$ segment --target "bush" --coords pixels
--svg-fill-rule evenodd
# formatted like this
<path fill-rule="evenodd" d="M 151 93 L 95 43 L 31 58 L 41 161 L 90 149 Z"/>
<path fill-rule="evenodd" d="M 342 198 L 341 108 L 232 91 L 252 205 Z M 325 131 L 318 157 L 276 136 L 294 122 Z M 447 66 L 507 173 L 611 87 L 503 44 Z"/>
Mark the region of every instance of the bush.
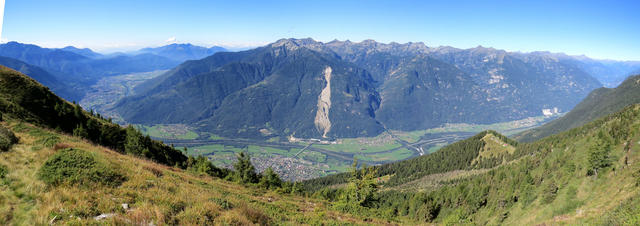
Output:
<path fill-rule="evenodd" d="M 7 170 L 6 166 L 0 164 L 0 179 L 4 179 L 7 173 L 8 173 L 8 168 Z"/>
<path fill-rule="evenodd" d="M 111 186 L 119 186 L 126 178 L 115 170 L 104 163 L 97 161 L 93 155 L 82 150 L 69 148 L 58 151 L 48 159 L 39 170 L 38 177 L 46 183 L 55 186 L 66 183 L 76 185 L 101 184 Z"/>
<path fill-rule="evenodd" d="M 249 153 L 242 152 L 237 155 L 237 161 L 234 165 L 235 175 L 235 180 L 244 184 L 257 183 L 259 179 L 257 174 L 255 171 L 255 167 L 251 164 Z"/>
<path fill-rule="evenodd" d="M 542 201 L 544 204 L 548 204 L 554 201 L 557 195 L 558 189 L 559 189 L 557 185 L 553 182 L 549 182 L 543 189 Z"/>
<path fill-rule="evenodd" d="M 49 135 L 42 137 L 35 142 L 45 147 L 51 148 L 55 146 L 60 142 L 60 138 L 58 136 L 54 135 Z"/>
<path fill-rule="evenodd" d="M 225 210 L 229 210 L 233 208 L 233 207 L 232 203 L 225 199 L 215 198 L 210 198 L 209 200 L 213 202 L 219 206 L 223 209 Z"/>
<path fill-rule="evenodd" d="M 7 151 L 15 144 L 19 141 L 18 139 L 12 131 L 8 129 L 3 126 L 0 126 L 0 151 Z"/>
<path fill-rule="evenodd" d="M 277 173 L 275 173 L 271 167 L 269 167 L 263 172 L 261 177 L 260 178 L 259 185 L 264 188 L 267 189 L 273 189 L 280 188 L 282 183 L 282 181 Z"/>

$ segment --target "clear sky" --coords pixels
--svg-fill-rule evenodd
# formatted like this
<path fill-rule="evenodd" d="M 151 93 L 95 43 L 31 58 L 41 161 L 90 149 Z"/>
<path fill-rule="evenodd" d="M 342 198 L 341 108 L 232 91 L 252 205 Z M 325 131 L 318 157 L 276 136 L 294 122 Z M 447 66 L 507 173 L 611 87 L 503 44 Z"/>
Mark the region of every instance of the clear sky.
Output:
<path fill-rule="evenodd" d="M 334 39 L 358 41 L 369 39 L 384 42 L 423 42 L 429 46 L 446 45 L 461 48 L 468 48 L 480 45 L 513 51 L 542 51 L 563 52 L 573 55 L 586 55 L 598 59 L 640 60 L 640 1 L 616 1 L 612 0 L 590 1 L 541 0 L 531 1 L 399 1 L 350 0 L 330 1 L 269 1 L 145 0 L 6 0 L 2 41 L 16 41 L 41 45 L 47 47 L 63 47 L 69 45 L 91 48 L 100 51 L 130 50 L 146 46 L 156 46 L 175 41 L 182 43 L 187 42 L 206 46 L 217 45 L 237 48 L 263 45 L 284 38 L 311 38 L 326 42 Z"/>

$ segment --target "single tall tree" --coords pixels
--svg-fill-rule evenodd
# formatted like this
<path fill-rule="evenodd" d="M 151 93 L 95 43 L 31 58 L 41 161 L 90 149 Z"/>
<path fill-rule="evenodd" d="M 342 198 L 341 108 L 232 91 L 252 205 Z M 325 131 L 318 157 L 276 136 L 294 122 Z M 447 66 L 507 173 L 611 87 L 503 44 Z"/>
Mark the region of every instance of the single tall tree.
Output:
<path fill-rule="evenodd" d="M 254 183 L 258 182 L 258 176 L 256 172 L 255 173 L 255 168 L 251 163 L 249 154 L 244 152 L 242 152 L 237 155 L 237 161 L 234 165 L 237 180 L 238 180 L 242 183 L 246 184 L 250 183 Z"/>
<path fill-rule="evenodd" d="M 609 157 L 612 147 L 611 142 L 611 138 L 609 137 L 601 130 L 598 134 L 596 138 L 595 144 L 590 147 L 588 159 L 589 169 L 592 170 L 597 178 L 598 170 L 607 167 L 611 165 L 611 161 Z"/>

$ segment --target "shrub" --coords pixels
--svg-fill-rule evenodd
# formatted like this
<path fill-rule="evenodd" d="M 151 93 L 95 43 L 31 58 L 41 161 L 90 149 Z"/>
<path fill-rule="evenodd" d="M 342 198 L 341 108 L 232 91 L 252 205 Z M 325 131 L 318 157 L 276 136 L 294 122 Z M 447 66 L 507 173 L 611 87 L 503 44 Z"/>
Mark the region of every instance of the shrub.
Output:
<path fill-rule="evenodd" d="M 96 183 L 111 186 L 119 186 L 126 178 L 115 170 L 104 163 L 97 161 L 93 155 L 82 150 L 69 148 L 58 151 L 48 159 L 39 170 L 38 177 L 46 183 L 50 185 L 58 185 L 66 183 L 76 185 L 87 185 Z"/>
<path fill-rule="evenodd" d="M 263 172 L 261 177 L 259 183 L 260 186 L 266 189 L 273 189 L 280 188 L 282 183 L 282 181 L 277 173 L 275 173 L 271 167 L 269 167 Z"/>
<path fill-rule="evenodd" d="M 542 202 L 546 204 L 550 203 L 554 201 L 557 195 L 558 189 L 559 189 L 557 185 L 552 181 L 553 182 L 548 183 L 543 189 Z"/>
<path fill-rule="evenodd" d="M 213 202 L 219 206 L 223 209 L 225 210 L 229 210 L 233 208 L 233 207 L 232 203 L 225 199 L 215 198 L 210 198 L 209 200 Z"/>
<path fill-rule="evenodd" d="M 18 139 L 12 131 L 8 129 L 3 126 L 0 126 L 0 151 L 8 151 L 13 145 L 14 144 L 18 142 Z"/>
<path fill-rule="evenodd" d="M 0 179 L 4 179 L 7 173 L 8 173 L 8 168 L 7 170 L 6 166 L 0 164 Z"/>
<path fill-rule="evenodd" d="M 49 135 L 42 137 L 35 142 L 45 147 L 51 148 L 55 146 L 60 142 L 60 138 L 58 136 L 54 135 Z"/>
<path fill-rule="evenodd" d="M 237 155 L 237 161 L 234 165 L 235 175 L 235 180 L 236 180 L 244 184 L 257 183 L 259 178 L 255 171 L 255 167 L 251 164 L 249 153 L 242 152 Z"/>

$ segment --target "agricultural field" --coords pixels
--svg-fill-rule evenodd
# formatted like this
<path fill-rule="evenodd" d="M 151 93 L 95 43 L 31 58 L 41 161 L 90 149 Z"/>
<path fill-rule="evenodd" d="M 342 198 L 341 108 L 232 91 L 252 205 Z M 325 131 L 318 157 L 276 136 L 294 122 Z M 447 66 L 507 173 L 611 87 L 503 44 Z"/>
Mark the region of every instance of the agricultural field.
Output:
<path fill-rule="evenodd" d="M 315 147 L 338 152 L 342 152 L 358 154 L 369 154 L 387 151 L 394 149 L 400 148 L 403 146 L 395 140 L 389 133 L 384 133 L 380 135 L 372 138 L 358 138 L 340 139 L 334 144 L 314 144 L 311 146 Z"/>
<path fill-rule="evenodd" d="M 186 140 L 195 139 L 199 137 L 199 135 L 186 125 L 182 124 L 160 124 L 152 126 L 138 125 L 134 125 L 138 130 L 144 134 L 157 138 L 172 139 L 182 139 Z"/>

